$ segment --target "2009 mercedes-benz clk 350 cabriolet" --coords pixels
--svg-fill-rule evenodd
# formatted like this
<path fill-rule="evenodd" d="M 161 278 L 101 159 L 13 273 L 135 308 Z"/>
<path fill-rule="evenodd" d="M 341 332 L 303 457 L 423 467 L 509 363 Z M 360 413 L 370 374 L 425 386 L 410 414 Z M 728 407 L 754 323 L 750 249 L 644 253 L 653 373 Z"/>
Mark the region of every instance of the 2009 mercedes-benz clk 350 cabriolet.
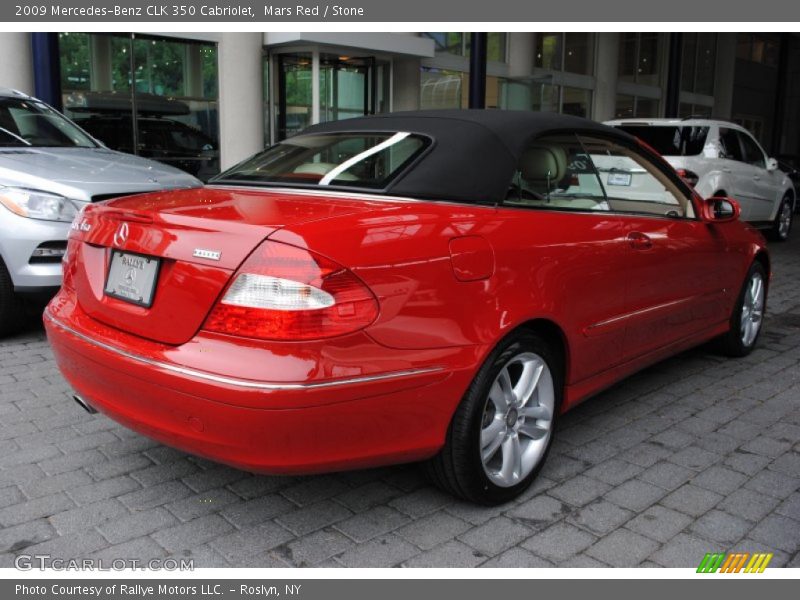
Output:
<path fill-rule="evenodd" d="M 88 206 L 72 225 L 62 289 L 46 310 L 45 324 L 58 364 L 83 404 L 163 443 L 242 468 L 263 473 L 309 473 L 424 460 L 432 480 L 453 494 L 484 504 L 504 502 L 524 491 L 545 461 L 557 415 L 621 378 L 681 350 L 714 339 L 727 354 L 741 356 L 753 350 L 762 324 L 770 267 L 762 236 L 739 221 L 736 201 L 726 198 L 700 199 L 657 154 L 628 134 L 586 120 L 559 115 L 492 111 L 434 111 L 367 117 L 315 126 L 228 170 L 205 188 L 135 196 Z"/>

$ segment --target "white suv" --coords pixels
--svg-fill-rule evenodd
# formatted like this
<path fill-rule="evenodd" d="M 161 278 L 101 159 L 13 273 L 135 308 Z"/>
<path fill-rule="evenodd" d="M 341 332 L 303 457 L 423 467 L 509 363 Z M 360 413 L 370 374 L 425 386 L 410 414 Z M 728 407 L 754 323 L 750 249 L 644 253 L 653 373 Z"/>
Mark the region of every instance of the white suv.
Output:
<path fill-rule="evenodd" d="M 657 150 L 702 197 L 727 196 L 735 198 L 741 206 L 741 218 L 771 232 L 774 239 L 783 241 L 787 239 L 791 230 L 795 199 L 795 191 L 789 176 L 778 169 L 778 162 L 773 158 L 769 158 L 749 132 L 740 126 L 729 122 L 699 118 L 675 119 L 643 119 L 616 120 L 605 123 L 630 133 Z"/>

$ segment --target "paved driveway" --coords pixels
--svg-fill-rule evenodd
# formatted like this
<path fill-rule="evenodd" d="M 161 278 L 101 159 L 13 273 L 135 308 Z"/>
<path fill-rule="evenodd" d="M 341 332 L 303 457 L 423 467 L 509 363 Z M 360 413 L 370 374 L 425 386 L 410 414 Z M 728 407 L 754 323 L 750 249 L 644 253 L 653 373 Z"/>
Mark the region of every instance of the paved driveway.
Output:
<path fill-rule="evenodd" d="M 195 566 L 680 566 L 695 567 L 707 551 L 774 551 L 772 566 L 800 564 L 800 230 L 793 243 L 774 246 L 774 281 L 769 305 L 770 316 L 758 350 L 745 360 L 725 360 L 702 348 L 661 363 L 593 399 L 562 418 L 552 456 L 534 487 L 519 501 L 499 508 L 481 508 L 458 502 L 428 486 L 413 465 L 304 478 L 256 476 L 189 456 L 123 429 L 104 417 L 87 415 L 68 398 L 69 389 L 55 367 L 40 325 L 33 323 L 24 334 L 0 341 L 0 566 L 11 566 L 15 553 L 78 557 L 145 559 L 170 556 L 195 558 Z"/>

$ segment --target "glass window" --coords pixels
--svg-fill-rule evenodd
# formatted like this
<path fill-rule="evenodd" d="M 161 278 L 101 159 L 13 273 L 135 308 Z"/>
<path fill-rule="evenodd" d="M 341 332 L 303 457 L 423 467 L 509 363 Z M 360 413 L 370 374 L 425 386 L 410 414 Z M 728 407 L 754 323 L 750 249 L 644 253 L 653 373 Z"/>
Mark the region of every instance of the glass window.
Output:
<path fill-rule="evenodd" d="M 435 51 L 440 52 L 458 55 L 464 55 L 464 34 L 459 32 L 428 32 L 421 34 L 433 40 L 435 44 Z"/>
<path fill-rule="evenodd" d="M 564 71 L 574 73 L 585 74 L 589 75 L 593 73 L 593 55 L 592 34 L 576 32 L 574 33 L 565 33 L 564 50 Z"/>
<path fill-rule="evenodd" d="M 534 63 L 536 67 L 549 70 L 591 75 L 593 71 L 593 38 L 591 33 L 536 33 L 536 50 Z"/>
<path fill-rule="evenodd" d="M 620 125 L 622 130 L 640 139 L 664 156 L 697 156 L 703 152 L 710 127 L 692 126 L 659 126 L 637 125 Z"/>
<path fill-rule="evenodd" d="M 93 140 L 77 127 L 45 104 L 35 100 L 9 97 L 1 97 L 0 102 L 0 147 L 18 146 L 31 147 L 77 147 L 92 148 L 97 146 Z"/>
<path fill-rule="evenodd" d="M 694 217 L 694 211 L 690 200 L 662 170 L 637 152 L 616 143 L 594 138 L 579 136 L 600 177 L 604 187 L 609 210 L 622 213 L 635 213 L 663 217 Z"/>
<path fill-rule="evenodd" d="M 618 64 L 618 76 L 621 80 L 656 86 L 660 85 L 660 75 L 661 51 L 660 34 L 653 32 L 647 33 L 623 33 L 620 40 Z"/>
<path fill-rule="evenodd" d="M 349 133 L 298 135 L 276 145 L 221 174 L 214 182 L 226 181 L 289 184 L 307 186 L 340 186 L 375 189 L 383 188 L 407 166 L 430 143 L 427 138 L 405 132 L 390 133 Z"/>
<path fill-rule="evenodd" d="M 616 96 L 615 107 L 615 119 L 621 119 L 630 118 L 635 116 L 635 96 L 619 94 Z"/>
<path fill-rule="evenodd" d="M 186 171 L 203 180 L 219 172 L 217 97 L 217 47 L 212 43 L 128 34 L 59 33 L 62 98 L 65 113 L 91 134 L 111 148 L 153 159 Z"/>
<path fill-rule="evenodd" d="M 562 113 L 582 117 L 587 117 L 589 113 L 589 109 L 591 102 L 591 91 L 586 89 L 567 87 L 563 87 Z"/>
<path fill-rule="evenodd" d="M 487 59 L 490 61 L 501 62 L 505 62 L 506 58 L 506 33 L 494 32 L 489 32 L 487 35 Z"/>
<path fill-rule="evenodd" d="M 658 99 L 639 97 L 630 95 L 618 94 L 616 100 L 615 118 L 619 119 L 637 117 L 659 117 L 659 107 L 660 103 Z"/>
<path fill-rule="evenodd" d="M 680 103 L 679 108 L 679 118 L 707 118 L 711 116 L 712 108 L 710 105 L 684 103 Z"/>
<path fill-rule="evenodd" d="M 535 67 L 558 71 L 562 69 L 562 44 L 563 34 L 559 33 L 539 33 L 536 37 L 536 44 Z"/>
<path fill-rule="evenodd" d="M 766 168 L 766 162 L 764 153 L 755 141 L 749 134 L 740 131 L 736 131 L 741 141 L 744 154 L 744 161 L 748 164 L 762 168 Z"/>
<path fill-rule="evenodd" d="M 534 83 L 532 86 L 532 98 L 531 109 L 535 111 L 548 112 L 559 112 L 559 87 L 553 85 L 541 83 Z"/>
<path fill-rule="evenodd" d="M 719 135 L 720 158 L 724 158 L 743 162 L 743 156 L 740 144 L 740 142 L 735 130 L 727 128 L 719 128 Z"/>
<path fill-rule="evenodd" d="M 683 33 L 683 46 L 681 80 L 681 90 L 706 95 L 713 96 L 717 36 L 712 33 L 687 33 Z"/>
<path fill-rule="evenodd" d="M 737 58 L 748 61 L 763 64 L 767 66 L 774 67 L 778 67 L 779 44 L 778 39 L 773 35 L 753 33 L 739 33 L 737 39 Z"/>
<path fill-rule="evenodd" d="M 659 117 L 659 112 L 660 102 L 658 99 L 638 97 L 636 99 L 636 111 L 634 116 L 639 117 Z"/>
<path fill-rule="evenodd" d="M 510 185 L 504 205 L 537 209 L 591 211 L 605 211 L 609 210 L 602 184 L 594 167 L 584 148 L 575 135 L 548 136 L 535 141 L 522 155 L 519 165 Z"/>
<path fill-rule="evenodd" d="M 421 74 L 420 109 L 427 109 L 461 108 L 466 105 L 466 100 L 468 73 L 423 67 Z"/>

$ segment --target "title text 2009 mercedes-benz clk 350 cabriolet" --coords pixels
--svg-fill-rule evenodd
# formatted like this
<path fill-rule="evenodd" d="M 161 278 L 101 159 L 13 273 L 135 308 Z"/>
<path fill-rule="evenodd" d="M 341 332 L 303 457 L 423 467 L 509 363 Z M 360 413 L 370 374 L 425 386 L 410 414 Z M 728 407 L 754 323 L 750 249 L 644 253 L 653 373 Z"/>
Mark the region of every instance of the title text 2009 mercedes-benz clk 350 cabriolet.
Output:
<path fill-rule="evenodd" d="M 729 198 L 701 199 L 657 154 L 626 133 L 582 119 L 557 115 L 492 111 L 435 111 L 368 117 L 314 126 L 223 173 L 204 189 L 149 194 L 88 206 L 73 224 L 62 290 L 47 308 L 45 323 L 59 366 L 83 403 L 148 436 L 184 450 L 256 472 L 309 473 L 422 460 L 435 483 L 461 497 L 487 504 L 507 501 L 527 488 L 545 461 L 557 415 L 623 377 L 679 351 L 713 339 L 730 355 L 746 355 L 756 344 L 763 317 L 770 267 L 762 236 L 737 220 L 739 206 Z"/>

